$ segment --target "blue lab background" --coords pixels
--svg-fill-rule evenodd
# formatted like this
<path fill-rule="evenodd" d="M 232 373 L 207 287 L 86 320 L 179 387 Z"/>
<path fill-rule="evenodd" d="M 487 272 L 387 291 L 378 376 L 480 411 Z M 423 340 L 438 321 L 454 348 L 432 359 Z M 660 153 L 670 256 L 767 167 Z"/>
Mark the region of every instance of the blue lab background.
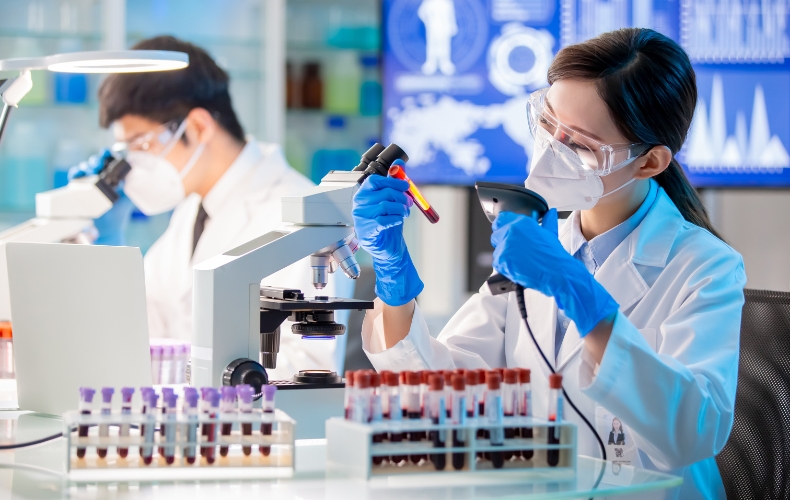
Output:
<path fill-rule="evenodd" d="M 454 0 L 458 30 L 452 41 L 453 62 L 456 66 L 456 77 L 476 75 L 483 84 L 477 89 L 423 92 L 399 90 L 395 83 L 404 74 L 421 75 L 420 68 L 425 59 L 425 26 L 416 14 L 422 0 L 383 0 L 383 97 L 384 142 L 390 142 L 393 134 L 392 110 L 401 111 L 410 98 L 419 103 L 427 96 L 437 100 L 445 96 L 477 106 L 489 106 L 503 103 L 514 97 L 501 92 L 489 81 L 488 48 L 510 21 L 493 19 L 493 8 L 520 9 L 534 14 L 531 19 L 517 21 L 520 25 L 549 31 L 555 41 L 552 50 L 555 54 L 563 46 L 581 41 L 600 32 L 621 27 L 643 25 L 642 20 L 682 44 L 689 52 L 697 72 L 700 99 L 705 101 L 709 116 L 714 73 L 721 76 L 728 138 L 735 133 L 736 113 L 743 112 L 748 127 L 751 122 L 756 85 L 761 85 L 764 92 L 771 137 L 778 137 L 785 149 L 790 151 L 790 81 L 789 48 L 777 56 L 747 59 L 745 50 L 731 49 L 713 57 L 702 51 L 716 42 L 695 39 L 694 7 L 703 4 L 717 4 L 724 0 L 655 0 L 641 3 L 637 0 Z M 514 183 L 522 183 L 526 176 L 529 159 L 523 147 L 515 142 L 500 126 L 492 128 L 479 127 L 466 137 L 467 141 L 478 141 L 492 167 L 483 174 L 468 174 L 452 161 L 439 144 L 432 143 L 433 160 L 408 169 L 410 177 L 419 183 L 469 185 L 478 180 Z M 790 187 L 790 167 L 769 169 L 748 165 L 744 168 L 724 167 L 715 164 L 689 165 L 685 147 L 677 156 L 693 184 L 699 187 Z M 535 58 L 523 49 L 513 51 L 510 62 L 514 70 L 528 70 Z M 440 129 L 447 124 L 438 120 L 430 125 Z M 538 87 L 526 86 L 523 92 L 527 94 Z M 748 39 L 745 17 L 743 41 Z M 522 126 L 528 127 L 525 112 Z"/>

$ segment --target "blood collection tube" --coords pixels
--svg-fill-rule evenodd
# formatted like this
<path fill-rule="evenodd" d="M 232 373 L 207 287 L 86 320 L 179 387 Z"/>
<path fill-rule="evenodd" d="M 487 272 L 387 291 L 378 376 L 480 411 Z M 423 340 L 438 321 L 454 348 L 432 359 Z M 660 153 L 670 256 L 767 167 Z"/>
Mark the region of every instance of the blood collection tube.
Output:
<path fill-rule="evenodd" d="M 556 373 L 549 376 L 549 416 L 548 420 L 558 424 L 562 422 L 563 412 L 562 375 Z M 548 444 L 557 446 L 560 442 L 560 428 L 556 426 L 550 426 L 548 429 Z M 551 449 L 547 451 L 547 461 L 550 466 L 556 466 L 559 462 L 559 449 Z"/>
<path fill-rule="evenodd" d="M 223 386 L 221 389 L 221 397 L 222 397 L 220 410 L 223 419 L 230 419 L 236 411 L 236 403 L 237 389 L 232 386 Z M 232 422 L 225 421 L 221 423 L 221 436 L 231 436 L 232 426 L 233 426 Z M 226 444 L 225 446 L 220 446 L 220 455 L 223 457 L 227 457 L 229 448 Z"/>
<path fill-rule="evenodd" d="M 155 390 L 150 387 L 143 387 L 140 389 L 142 401 L 141 408 L 141 415 L 147 415 L 150 401 L 150 394 Z M 147 427 L 145 423 L 141 423 L 140 428 L 140 435 L 144 436 L 146 431 L 146 427 Z M 142 458 L 143 456 L 143 448 L 139 446 L 139 453 Z M 143 422 L 147 421 L 147 417 L 142 417 Z M 154 409 L 150 410 L 154 412 Z"/>
<path fill-rule="evenodd" d="M 491 446 L 501 446 L 504 444 L 503 413 L 501 381 L 499 373 L 494 371 L 488 373 L 487 380 L 486 407 L 488 424 L 491 426 L 489 432 Z M 504 456 L 502 452 L 491 452 L 490 455 L 494 468 L 502 468 L 504 464 Z"/>
<path fill-rule="evenodd" d="M 469 370 L 464 373 L 465 385 L 465 398 L 467 419 L 477 419 L 478 415 L 477 393 L 476 389 L 478 382 L 478 372 L 475 370 Z"/>
<path fill-rule="evenodd" d="M 428 398 L 429 412 L 432 423 L 436 425 L 446 425 L 447 411 L 446 396 L 444 388 L 444 378 L 443 374 L 432 374 L 429 378 L 429 391 Z M 434 448 L 445 448 L 446 438 L 447 433 L 446 430 L 433 430 L 430 437 Z M 437 470 L 443 470 L 446 466 L 446 453 L 440 453 L 429 456 L 431 461 Z"/>
<path fill-rule="evenodd" d="M 166 422 L 167 418 L 167 415 L 170 410 L 168 408 L 167 401 L 171 394 L 175 394 L 173 388 L 167 387 L 163 387 L 161 393 L 162 391 L 162 405 L 161 412 L 162 418 L 160 424 L 160 441 L 159 452 L 160 456 L 165 456 L 165 449 L 163 444 L 165 440 L 165 435 L 167 430 L 167 426 Z"/>
<path fill-rule="evenodd" d="M 417 372 L 409 372 L 408 377 L 406 390 L 407 406 L 408 411 L 407 415 L 410 420 L 420 420 L 422 416 L 420 405 L 420 374 Z M 422 432 L 417 431 L 409 432 L 409 441 L 414 442 L 419 442 L 422 438 Z M 415 465 L 420 462 L 422 455 L 410 455 L 410 459 Z"/>
<path fill-rule="evenodd" d="M 467 409 L 465 376 L 460 373 L 454 373 L 452 377 L 452 393 L 451 422 L 455 425 L 463 427 L 467 422 Z M 457 448 L 465 446 L 465 430 L 461 429 L 457 429 L 452 431 L 452 447 Z M 452 465 L 455 470 L 460 470 L 464 468 L 465 462 L 465 453 L 452 453 Z"/>
<path fill-rule="evenodd" d="M 93 405 L 93 397 L 95 393 L 94 389 L 86 387 L 82 387 L 79 389 L 80 393 L 79 409 L 81 414 L 90 416 Z M 78 437 L 88 437 L 89 425 L 80 425 L 78 428 Z M 84 458 L 86 453 L 86 448 L 77 448 L 76 454 L 78 458 Z"/>
<path fill-rule="evenodd" d="M 453 397 L 452 380 L 454 373 L 452 370 L 444 370 L 442 372 L 444 380 L 444 386 L 446 405 L 446 416 L 448 420 L 451 418 L 451 411 L 453 403 Z"/>
<path fill-rule="evenodd" d="M 415 204 L 431 223 L 434 224 L 439 221 L 439 216 L 436 211 L 424 197 L 416 186 L 406 174 L 403 168 L 399 165 L 392 165 L 388 172 L 389 176 L 409 182 L 409 188 L 407 193 L 413 200 Z"/>
<path fill-rule="evenodd" d="M 123 387 L 121 390 L 122 400 L 121 415 L 126 416 L 131 415 L 132 409 L 132 399 L 134 392 L 134 388 L 130 387 Z M 119 436 L 123 441 L 123 438 L 128 438 L 129 434 L 130 424 L 125 422 L 120 425 Z M 120 457 L 125 459 L 128 455 L 128 447 L 118 447 L 118 453 Z"/>
<path fill-rule="evenodd" d="M 275 410 L 275 396 L 277 389 L 277 387 L 273 385 L 265 385 L 262 389 L 263 397 L 262 406 L 263 412 L 265 417 L 272 418 Z M 273 424 L 270 422 L 265 422 L 261 424 L 261 434 L 265 436 L 272 436 Z M 271 452 L 271 446 L 260 446 L 260 451 L 263 456 L 269 456 Z"/>
<path fill-rule="evenodd" d="M 390 406 L 390 399 L 389 395 L 391 391 L 391 388 L 388 384 L 388 380 L 389 374 L 394 372 L 383 370 L 379 372 L 381 385 L 380 384 L 380 389 L 382 413 L 382 420 L 389 420 L 391 411 Z"/>
<path fill-rule="evenodd" d="M 355 372 L 348 369 L 345 373 L 344 405 L 345 413 L 345 418 L 348 420 L 352 420 L 353 404 L 355 396 L 354 391 L 354 380 Z"/>
<path fill-rule="evenodd" d="M 208 424 L 206 440 L 212 445 L 205 447 L 206 451 L 205 457 L 208 464 L 214 464 L 215 459 L 218 425 L 216 421 L 219 415 L 220 392 L 213 388 L 208 392 L 210 405 L 209 410 L 209 418 L 213 421 Z"/>
<path fill-rule="evenodd" d="M 184 398 L 183 411 L 188 422 L 185 425 L 185 440 L 191 444 L 186 445 L 183 452 L 187 463 L 191 465 L 195 463 L 196 456 L 196 452 L 198 420 L 198 404 L 199 398 L 197 390 L 191 386 L 184 389 Z"/>
<path fill-rule="evenodd" d="M 510 369 L 506 369 L 502 371 L 504 375 L 502 389 L 503 409 L 505 417 L 515 417 L 518 411 L 518 374 L 516 370 Z M 517 427 L 506 427 L 504 431 L 505 439 L 513 439 L 516 437 Z M 505 460 L 510 460 L 516 455 L 516 451 L 505 451 Z"/>
<path fill-rule="evenodd" d="M 486 377 L 487 371 L 484 369 L 477 369 L 478 379 L 478 383 L 475 387 L 475 390 L 478 407 L 478 414 L 481 418 L 486 415 L 485 408 L 486 384 Z"/>
<path fill-rule="evenodd" d="M 364 371 L 359 371 L 354 375 L 355 387 L 355 396 L 353 418 L 354 421 L 360 423 L 367 423 L 370 421 L 371 399 L 372 392 L 371 385 L 371 373 Z"/>
<path fill-rule="evenodd" d="M 408 398 L 406 397 L 407 391 L 408 379 L 410 371 L 406 370 L 399 373 L 399 380 L 401 388 L 400 393 L 401 404 L 402 410 L 402 416 L 405 420 L 408 416 Z"/>
<path fill-rule="evenodd" d="M 530 369 L 518 368 L 519 384 L 519 389 L 518 402 L 519 414 L 523 417 L 532 417 L 532 407 L 530 373 Z M 529 426 L 520 427 L 520 438 L 533 439 L 533 428 Z M 522 457 L 528 461 L 534 456 L 534 450 L 530 449 L 521 450 Z"/>
<path fill-rule="evenodd" d="M 423 370 L 418 372 L 420 375 L 420 397 L 421 417 L 423 418 L 430 419 L 430 413 L 428 400 L 429 384 L 429 378 L 434 372 L 427 370 Z M 420 440 L 424 440 L 428 439 L 428 434 L 425 430 L 420 433 Z M 421 460 L 428 460 L 428 454 L 419 456 Z"/>
<path fill-rule="evenodd" d="M 152 388 L 150 391 L 146 391 L 147 401 L 147 412 L 144 418 L 146 422 L 143 434 L 143 444 L 141 448 L 141 454 L 144 465 L 149 465 L 153 462 L 153 457 L 155 437 L 155 424 L 156 420 L 155 411 L 157 404 L 158 396 Z"/>
<path fill-rule="evenodd" d="M 177 434 L 177 395 L 171 391 L 163 395 L 163 420 L 168 420 L 167 428 L 160 433 L 165 442 L 163 449 L 163 455 L 167 464 L 172 465 L 175 460 L 175 445 Z M 167 412 L 164 411 L 166 407 Z"/>
<path fill-rule="evenodd" d="M 399 382 L 399 377 L 397 373 L 388 372 L 386 375 L 386 381 L 388 388 L 388 395 L 390 412 L 389 415 L 389 420 L 399 425 L 403 418 Z M 389 440 L 394 443 L 400 443 L 403 439 L 403 433 L 397 432 L 391 432 L 389 435 Z M 394 464 L 399 465 L 404 464 L 408 457 L 402 455 L 394 455 L 389 458 Z"/>
<path fill-rule="evenodd" d="M 108 419 L 112 411 L 112 397 L 114 393 L 114 388 L 110 387 L 105 387 L 101 389 L 102 397 L 101 415 L 106 416 Z M 99 427 L 99 438 L 109 438 L 109 424 L 101 424 Z M 97 455 L 101 458 L 105 458 L 107 454 L 107 448 L 97 448 Z"/>
<path fill-rule="evenodd" d="M 210 392 L 212 389 L 208 387 L 202 387 L 200 390 L 201 397 L 199 405 L 200 413 L 203 416 L 207 416 L 209 412 L 210 406 Z M 204 441 L 206 440 L 208 433 L 209 428 L 207 423 L 203 422 L 201 425 L 201 435 Z M 201 457 L 205 457 L 207 448 L 201 447 L 200 450 Z"/>
<path fill-rule="evenodd" d="M 254 390 L 251 386 L 244 384 L 236 386 L 236 388 L 238 399 L 238 404 L 239 412 L 249 417 L 252 413 L 252 403 L 254 394 Z M 240 425 L 242 436 L 252 436 L 252 422 L 242 422 Z M 242 449 L 245 456 L 251 455 L 252 446 L 243 446 Z"/>
<path fill-rule="evenodd" d="M 383 421 L 383 409 L 381 375 L 377 373 L 372 373 L 370 376 L 371 389 L 370 404 L 370 423 L 379 423 Z M 373 443 L 379 443 L 383 442 L 386 436 L 386 433 L 374 433 L 372 437 Z M 373 464 L 378 465 L 384 461 L 384 456 L 373 456 Z"/>

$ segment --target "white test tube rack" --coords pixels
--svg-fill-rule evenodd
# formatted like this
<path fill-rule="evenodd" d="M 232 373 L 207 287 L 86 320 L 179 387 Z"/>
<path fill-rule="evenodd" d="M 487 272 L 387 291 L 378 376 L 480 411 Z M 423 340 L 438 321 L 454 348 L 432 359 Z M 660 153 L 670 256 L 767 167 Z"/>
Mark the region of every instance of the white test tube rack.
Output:
<path fill-rule="evenodd" d="M 327 471 L 338 476 L 368 479 L 372 477 L 408 474 L 466 474 L 484 471 L 489 472 L 516 473 L 534 476 L 536 481 L 573 479 L 576 473 L 577 461 L 577 428 L 573 423 L 565 422 L 559 424 L 531 417 L 504 417 L 503 425 L 497 426 L 470 421 L 466 425 L 442 424 L 432 424 L 429 419 L 392 421 L 363 424 L 340 418 L 332 418 L 326 421 L 327 453 Z M 409 433 L 424 431 L 428 437 L 431 431 L 446 431 L 445 446 L 440 452 L 446 456 L 444 470 L 437 470 L 430 460 L 417 466 L 410 460 L 401 465 L 394 465 L 387 460 L 390 456 L 436 455 L 437 451 L 430 438 L 415 442 L 409 441 L 405 434 L 401 442 L 384 441 L 373 443 L 373 436 L 380 433 Z M 489 430 L 495 428 L 533 428 L 533 438 L 518 437 L 505 439 L 503 445 L 493 446 L 488 438 L 477 438 L 478 429 Z M 505 460 L 503 468 L 495 468 L 490 460 L 478 460 L 478 453 L 520 452 L 524 450 L 534 450 L 531 459 Z M 559 427 L 560 437 L 558 444 L 548 444 L 548 435 L 550 427 Z M 452 455 L 460 453 L 464 454 L 464 467 L 457 471 L 453 466 Z M 461 447 L 453 447 L 452 431 L 460 431 L 465 445 Z M 557 450 L 559 457 L 556 466 L 550 466 L 547 459 L 549 450 Z M 384 457 L 381 464 L 374 464 L 373 457 Z"/>
<path fill-rule="evenodd" d="M 173 418 L 158 411 L 151 414 L 122 414 L 115 409 L 110 415 L 95 412 L 85 415 L 77 411 L 70 411 L 64 414 L 64 435 L 67 441 L 66 469 L 68 479 L 73 482 L 172 480 L 254 479 L 292 477 L 294 469 L 294 439 L 296 422 L 278 408 L 274 413 L 265 413 L 256 408 L 249 413 L 218 414 L 214 419 L 203 413 L 191 418 L 179 411 Z M 163 425 L 177 425 L 176 439 L 169 441 L 158 431 L 154 432 L 153 444 L 146 443 L 140 431 L 143 425 L 147 426 L 153 424 L 157 430 Z M 216 440 L 210 443 L 201 431 L 203 423 L 216 425 Z M 150 464 L 144 464 L 140 449 L 151 445 L 152 459 Z M 201 456 L 201 447 L 213 446 L 214 463 Z M 188 441 L 187 426 L 197 424 L 197 442 Z M 193 465 L 187 462 L 185 450 L 195 449 Z M 242 435 L 241 424 L 251 424 L 251 435 Z M 120 436 L 120 427 L 125 424 L 130 425 L 129 436 Z M 109 436 L 99 436 L 101 424 L 109 425 Z M 262 434 L 260 424 L 271 424 L 271 434 Z M 230 435 L 222 435 L 222 424 L 232 424 Z M 88 436 L 80 437 L 78 431 L 88 425 Z M 173 450 L 173 464 L 167 464 L 168 450 Z M 222 457 L 219 449 L 224 446 L 228 447 L 227 456 Z M 126 459 L 120 456 L 119 449 L 128 449 Z M 99 457 L 99 449 L 107 449 L 106 458 Z M 262 454 L 259 447 L 269 448 L 269 455 Z M 77 450 L 84 450 L 84 456 L 80 458 Z M 165 454 L 160 453 L 160 447 L 165 447 Z M 250 448 L 249 456 L 245 454 L 245 448 Z"/>

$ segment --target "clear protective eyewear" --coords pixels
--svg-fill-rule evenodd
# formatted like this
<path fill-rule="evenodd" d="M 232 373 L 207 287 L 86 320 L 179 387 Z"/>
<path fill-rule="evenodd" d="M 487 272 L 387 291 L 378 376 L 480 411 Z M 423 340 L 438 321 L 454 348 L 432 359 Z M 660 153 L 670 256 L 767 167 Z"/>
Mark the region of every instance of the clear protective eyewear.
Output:
<path fill-rule="evenodd" d="M 532 93 L 528 99 L 527 112 L 530 131 L 536 142 L 542 147 L 549 147 L 551 138 L 565 145 L 578 156 L 583 164 L 594 172 L 598 176 L 605 176 L 627 165 L 647 152 L 652 146 L 642 143 L 620 144 L 604 144 L 560 122 L 552 113 L 547 105 L 546 97 L 549 87 Z M 539 133 L 539 128 L 543 129 L 547 134 Z"/>
<path fill-rule="evenodd" d="M 158 155 L 163 156 L 167 155 L 174 145 L 176 141 L 183 133 L 186 126 L 186 120 L 172 120 L 161 125 L 126 142 L 117 142 L 112 146 L 112 150 L 118 152 L 139 151 L 154 152 L 161 149 Z"/>

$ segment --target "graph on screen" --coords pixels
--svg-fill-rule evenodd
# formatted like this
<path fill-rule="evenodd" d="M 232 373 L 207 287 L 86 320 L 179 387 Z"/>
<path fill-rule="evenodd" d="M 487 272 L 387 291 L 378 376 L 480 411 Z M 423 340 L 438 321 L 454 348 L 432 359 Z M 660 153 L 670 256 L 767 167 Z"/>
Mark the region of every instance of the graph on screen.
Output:
<path fill-rule="evenodd" d="M 561 45 L 565 46 L 592 38 L 602 33 L 626 27 L 641 27 L 652 28 L 673 38 L 677 36 L 677 26 L 676 3 L 671 0 L 561 0 L 562 17 L 561 22 Z"/>

